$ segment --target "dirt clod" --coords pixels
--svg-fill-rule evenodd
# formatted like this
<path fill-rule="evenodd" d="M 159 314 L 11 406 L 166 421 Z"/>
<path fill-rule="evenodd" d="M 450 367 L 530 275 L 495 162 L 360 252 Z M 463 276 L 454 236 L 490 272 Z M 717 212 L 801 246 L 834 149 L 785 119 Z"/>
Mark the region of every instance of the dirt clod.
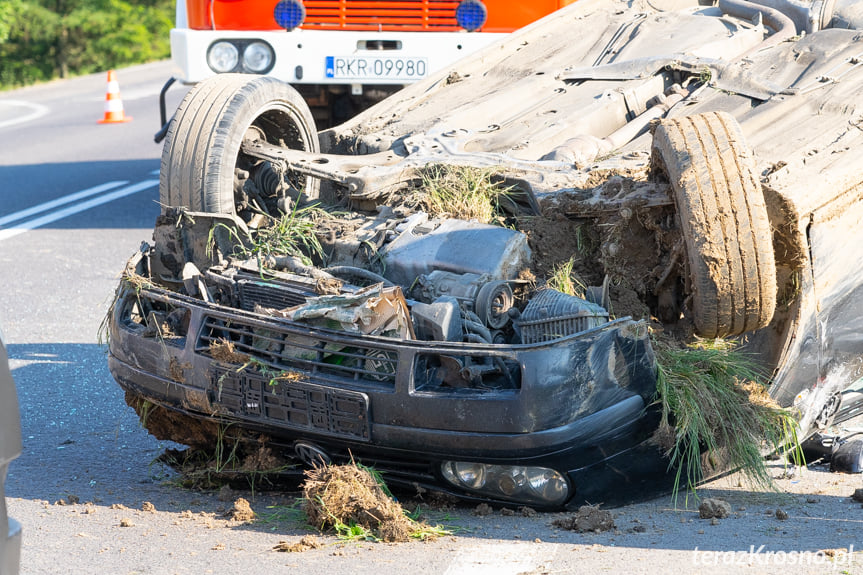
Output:
<path fill-rule="evenodd" d="M 156 511 L 155 505 L 150 502 L 146 501 L 142 503 L 142 511 L 153 513 L 157 512 Z"/>
<path fill-rule="evenodd" d="M 834 549 L 823 549 L 818 552 L 821 553 L 827 557 L 832 558 L 842 557 L 848 553 L 848 548 L 836 548 Z"/>
<path fill-rule="evenodd" d="M 709 498 L 705 498 L 699 506 L 699 517 L 703 519 L 710 519 L 714 518 L 721 519 L 727 517 L 731 514 L 731 506 L 725 501 L 721 499 Z"/>
<path fill-rule="evenodd" d="M 318 538 L 313 535 L 305 535 L 298 542 L 290 543 L 286 541 L 280 541 L 277 545 L 273 547 L 273 551 L 286 552 L 302 552 L 311 549 L 315 549 L 323 547 L 323 543 L 318 540 Z"/>
<path fill-rule="evenodd" d="M 224 339 L 220 339 L 215 341 L 211 342 L 209 351 L 211 356 L 216 360 L 228 363 L 244 364 L 249 361 L 250 357 L 246 354 L 237 352 L 233 342 Z"/>
<path fill-rule="evenodd" d="M 493 513 L 493 508 L 489 505 L 485 503 L 481 503 L 473 510 L 473 514 L 482 517 L 490 515 Z"/>
<path fill-rule="evenodd" d="M 776 509 L 775 514 L 776 519 L 781 520 L 783 521 L 788 519 L 788 513 L 781 509 Z"/>
<path fill-rule="evenodd" d="M 230 501 L 233 497 L 233 491 L 230 486 L 226 484 L 222 486 L 219 490 L 218 495 L 218 499 L 221 501 Z"/>
<path fill-rule="evenodd" d="M 613 516 L 611 512 L 606 510 L 602 510 L 596 505 L 585 505 L 580 507 L 574 515 L 554 520 L 553 525 L 557 527 L 582 533 L 587 532 L 600 532 L 612 530 L 615 526 Z"/>
<path fill-rule="evenodd" d="M 524 506 L 519 508 L 519 511 L 523 517 L 534 517 L 538 515 L 537 511 L 530 507 Z"/>
<path fill-rule="evenodd" d="M 119 526 L 122 527 L 132 527 L 135 525 L 131 519 L 129 518 L 122 518 L 120 521 Z"/>
<path fill-rule="evenodd" d="M 241 497 L 234 501 L 233 507 L 229 510 L 227 514 L 232 521 L 243 522 L 248 522 L 254 520 L 255 514 L 247 500 Z"/>

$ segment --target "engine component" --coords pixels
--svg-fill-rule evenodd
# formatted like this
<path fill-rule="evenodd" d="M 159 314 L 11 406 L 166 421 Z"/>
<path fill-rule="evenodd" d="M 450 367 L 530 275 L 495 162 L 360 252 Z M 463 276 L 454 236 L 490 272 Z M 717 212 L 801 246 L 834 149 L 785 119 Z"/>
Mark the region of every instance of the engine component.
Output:
<path fill-rule="evenodd" d="M 544 289 L 536 293 L 525 308 L 517 322 L 521 335 L 522 343 L 536 343 L 549 341 L 584 331 L 608 322 L 608 312 L 604 308 L 580 298 L 550 289 Z"/>
<path fill-rule="evenodd" d="M 513 307 L 514 297 L 510 282 L 502 280 L 490 280 L 489 275 L 459 274 L 443 271 L 434 271 L 429 274 L 420 276 L 414 291 L 416 298 L 422 301 L 433 301 L 442 296 L 451 296 L 459 302 L 464 310 L 475 314 L 473 320 L 490 329 L 502 329 L 510 320 L 509 310 Z"/>
<path fill-rule="evenodd" d="M 418 277 L 440 271 L 462 274 L 488 275 L 489 279 L 498 280 L 514 279 L 530 263 L 530 252 L 526 235 L 517 231 L 501 227 L 460 220 L 436 220 L 417 224 L 406 229 L 387 246 L 383 253 L 385 265 L 385 277 L 398 285 L 411 286 Z"/>
<path fill-rule="evenodd" d="M 458 300 L 450 296 L 442 296 L 430 304 L 416 302 L 411 307 L 411 313 L 417 338 L 422 340 L 439 341 L 461 341 L 463 327 Z"/>

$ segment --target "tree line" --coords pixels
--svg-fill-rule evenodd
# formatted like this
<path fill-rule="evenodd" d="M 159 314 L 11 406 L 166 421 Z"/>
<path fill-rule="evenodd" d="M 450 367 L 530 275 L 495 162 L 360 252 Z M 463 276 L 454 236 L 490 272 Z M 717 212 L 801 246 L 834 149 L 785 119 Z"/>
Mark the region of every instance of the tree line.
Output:
<path fill-rule="evenodd" d="M 164 58 L 170 55 L 169 32 L 173 25 L 174 9 L 173 0 L 0 0 L 0 88 L 5 88 L 100 71 Z"/>

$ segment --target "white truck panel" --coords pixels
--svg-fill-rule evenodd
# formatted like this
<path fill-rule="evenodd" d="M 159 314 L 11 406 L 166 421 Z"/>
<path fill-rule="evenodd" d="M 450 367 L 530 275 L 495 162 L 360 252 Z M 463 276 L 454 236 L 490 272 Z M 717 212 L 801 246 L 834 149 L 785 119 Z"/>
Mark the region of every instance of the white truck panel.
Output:
<path fill-rule="evenodd" d="M 454 32 L 368 32 L 303 30 L 285 31 L 227 31 L 196 30 L 175 28 L 171 32 L 171 47 L 175 78 L 185 83 L 195 83 L 215 74 L 206 63 L 207 51 L 212 43 L 219 40 L 263 40 L 273 47 L 275 54 L 275 65 L 268 74 L 294 84 L 355 84 L 378 85 L 407 84 L 420 79 L 501 38 L 507 34 Z M 367 50 L 360 47 L 377 41 L 395 42 L 400 48 L 389 50 Z"/>

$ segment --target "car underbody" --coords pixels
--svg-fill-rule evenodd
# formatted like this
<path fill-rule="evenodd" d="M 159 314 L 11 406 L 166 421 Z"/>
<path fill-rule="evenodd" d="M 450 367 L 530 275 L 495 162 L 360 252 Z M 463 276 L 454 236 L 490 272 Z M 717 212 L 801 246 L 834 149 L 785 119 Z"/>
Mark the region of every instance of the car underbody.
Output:
<path fill-rule="evenodd" d="M 666 452 L 653 437 L 657 427 L 655 338 L 686 344 L 698 338 L 735 339 L 770 377 L 769 395 L 781 406 L 796 410 L 803 437 L 854 419 L 861 405 L 863 291 L 858 278 L 863 255 L 852 247 L 863 239 L 863 180 L 854 151 L 861 145 L 861 19 L 852 3 L 722 1 L 715 7 L 685 1 L 629 4 L 604 0 L 583 0 L 434 77 L 409 87 L 352 120 L 317 135 L 307 107 L 288 86 L 267 78 L 228 76 L 205 81 L 186 97 L 167 133 L 159 189 L 163 208 L 152 238 L 130 261 L 109 318 L 110 369 L 153 434 L 194 446 L 212 444 L 216 425 L 232 425 L 304 465 L 363 460 L 395 483 L 433 487 L 466 497 L 548 508 L 639 499 L 671 485 Z M 493 223 L 430 208 L 427 193 L 434 181 L 462 170 L 481 175 L 505 191 Z M 260 240 L 275 218 L 310 222 L 315 242 L 280 251 Z M 588 284 L 575 295 L 548 283 L 552 270 L 569 261 Z"/>

